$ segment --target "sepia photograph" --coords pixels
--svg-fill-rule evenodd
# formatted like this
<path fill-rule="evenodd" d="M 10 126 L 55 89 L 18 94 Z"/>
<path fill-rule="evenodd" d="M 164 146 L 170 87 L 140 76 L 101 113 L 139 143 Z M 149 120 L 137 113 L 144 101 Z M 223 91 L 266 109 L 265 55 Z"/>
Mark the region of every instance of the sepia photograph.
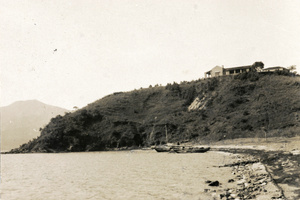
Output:
<path fill-rule="evenodd" d="M 249 200 L 300 200 L 300 0 L 83 0 L 0 0 L 0 90 L 1 176 L 0 200 Z"/>

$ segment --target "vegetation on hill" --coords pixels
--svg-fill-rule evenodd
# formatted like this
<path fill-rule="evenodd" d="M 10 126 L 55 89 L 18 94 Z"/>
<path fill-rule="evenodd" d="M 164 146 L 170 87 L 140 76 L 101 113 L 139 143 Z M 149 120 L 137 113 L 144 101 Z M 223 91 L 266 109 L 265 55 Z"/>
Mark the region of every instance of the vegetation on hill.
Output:
<path fill-rule="evenodd" d="M 217 141 L 231 138 L 288 136 L 294 136 L 300 132 L 299 116 L 300 112 L 300 77 L 285 73 L 264 73 L 251 72 L 233 76 L 226 76 L 187 82 L 168 84 L 164 86 L 159 86 L 127 92 L 120 92 L 109 95 L 77 111 L 53 118 L 48 125 L 41 129 L 41 136 L 19 147 L 11 152 L 47 152 L 70 151 L 94 151 L 125 147 L 134 147 L 173 142 L 192 141 L 205 143 L 211 141 Z M 200 100 L 198 104 L 193 103 L 196 99 Z M 192 103 L 197 106 L 189 107 Z"/>

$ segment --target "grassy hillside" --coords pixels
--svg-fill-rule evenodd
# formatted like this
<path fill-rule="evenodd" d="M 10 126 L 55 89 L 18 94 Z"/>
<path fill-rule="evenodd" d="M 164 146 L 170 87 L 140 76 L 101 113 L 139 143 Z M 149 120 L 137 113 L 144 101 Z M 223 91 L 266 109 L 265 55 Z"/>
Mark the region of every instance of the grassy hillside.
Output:
<path fill-rule="evenodd" d="M 43 128 L 40 137 L 23 145 L 18 149 L 13 150 L 13 152 L 45 152 L 68 151 L 92 151 L 109 149 L 119 147 L 146 146 L 160 143 L 190 141 L 200 142 L 217 141 L 232 138 L 288 136 L 294 136 L 300 133 L 300 123 L 299 119 L 300 109 L 300 77 L 275 74 L 260 74 L 252 72 L 234 76 L 229 76 L 188 82 L 168 84 L 167 86 L 154 87 L 126 92 L 115 93 L 105 97 L 75 112 L 53 118 L 49 124 Z"/>

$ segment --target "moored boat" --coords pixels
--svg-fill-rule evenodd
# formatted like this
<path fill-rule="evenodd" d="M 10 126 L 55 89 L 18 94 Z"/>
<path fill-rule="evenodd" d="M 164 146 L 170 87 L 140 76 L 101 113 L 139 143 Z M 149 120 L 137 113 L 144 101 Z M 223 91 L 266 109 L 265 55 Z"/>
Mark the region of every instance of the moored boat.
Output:
<path fill-rule="evenodd" d="M 152 148 L 154 149 L 158 152 L 169 152 L 171 150 L 171 146 L 163 145 L 158 145 L 160 146 L 156 146 Z"/>
<path fill-rule="evenodd" d="M 197 147 L 187 146 L 189 147 L 183 146 L 181 146 L 177 148 L 173 148 L 173 150 L 177 153 L 204 153 L 210 150 L 210 147 Z"/>
<path fill-rule="evenodd" d="M 206 152 L 210 150 L 210 147 L 203 147 L 182 145 L 174 145 L 169 144 L 165 145 L 161 145 L 150 147 L 158 152 L 162 152 L 179 153 L 202 153 Z"/>

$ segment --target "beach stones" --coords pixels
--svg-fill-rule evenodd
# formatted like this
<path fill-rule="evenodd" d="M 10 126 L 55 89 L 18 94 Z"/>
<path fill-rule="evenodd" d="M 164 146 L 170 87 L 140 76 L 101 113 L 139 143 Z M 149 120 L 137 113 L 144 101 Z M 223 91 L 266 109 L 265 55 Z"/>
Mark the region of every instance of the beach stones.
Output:
<path fill-rule="evenodd" d="M 223 167 L 232 167 L 232 174 L 235 175 L 235 178 L 229 179 L 228 182 L 232 184 L 229 186 L 233 188 L 222 189 L 224 191 L 219 193 L 219 198 L 222 199 L 272 199 L 270 198 L 276 199 L 280 199 L 282 195 L 281 192 L 272 181 L 272 179 L 263 164 L 259 162 L 254 158 L 250 156 L 240 156 L 238 162 L 231 164 L 224 165 Z M 285 163 L 286 167 L 290 163 Z"/>
<path fill-rule="evenodd" d="M 214 182 L 210 182 L 209 185 L 210 186 L 219 186 L 220 185 L 219 181 L 212 181 Z"/>
<path fill-rule="evenodd" d="M 229 167 L 232 169 L 231 174 L 235 176 L 230 178 L 227 182 L 222 185 L 219 181 L 206 181 L 205 183 L 212 187 L 217 188 L 216 190 L 210 189 L 205 190 L 205 192 L 210 193 L 213 197 L 213 199 L 222 199 L 220 200 L 229 199 L 239 200 L 248 199 L 283 199 L 283 195 L 282 192 L 273 181 L 265 166 L 255 158 L 246 155 L 244 156 L 240 156 L 238 162 L 234 162 L 233 164 L 227 164 L 220 167 Z M 284 163 L 285 166 L 290 166 L 291 161 Z M 287 182 L 291 182 L 291 180 L 287 178 Z"/>
<path fill-rule="evenodd" d="M 204 189 L 205 194 L 206 193 L 210 192 L 210 189 Z"/>
<path fill-rule="evenodd" d="M 229 183 L 231 183 L 235 181 L 233 179 L 229 179 L 228 182 Z"/>

